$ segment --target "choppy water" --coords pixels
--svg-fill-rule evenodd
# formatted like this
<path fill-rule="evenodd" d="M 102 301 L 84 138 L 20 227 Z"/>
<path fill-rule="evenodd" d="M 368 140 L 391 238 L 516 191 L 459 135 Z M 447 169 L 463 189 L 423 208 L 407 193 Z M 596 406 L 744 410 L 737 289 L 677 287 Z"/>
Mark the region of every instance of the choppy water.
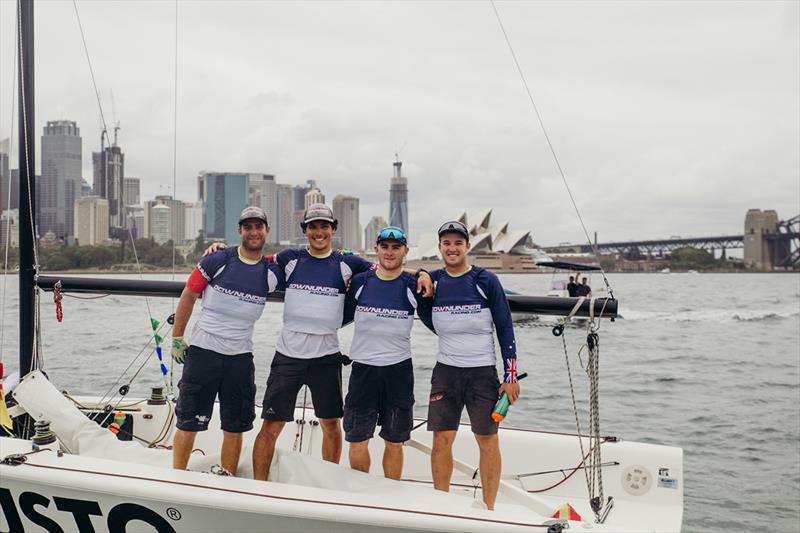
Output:
<path fill-rule="evenodd" d="M 601 332 L 601 432 L 637 441 L 677 446 L 684 448 L 685 488 L 684 532 L 800 531 L 800 276 L 793 274 L 619 274 L 609 276 L 625 319 L 603 324 Z M 144 298 L 109 297 L 98 300 L 64 299 L 64 322 L 57 324 L 51 295 L 45 295 L 42 304 L 43 340 L 46 368 L 56 385 L 76 393 L 96 394 L 104 392 L 147 341 L 149 324 Z M 546 319 L 516 325 L 521 368 L 531 374 L 523 383 L 523 396 L 507 419 L 512 425 L 568 431 L 575 430 L 561 342 L 542 324 Z M 424 416 L 436 339 L 417 321 L 413 338 L 417 384 L 417 416 Z M 281 305 L 269 305 L 255 332 L 257 379 L 263 389 L 280 322 Z M 17 278 L 8 275 L 3 357 L 8 369 L 16 366 L 17 328 Z M 550 275 L 501 275 L 505 287 L 527 294 L 544 294 Z M 131 392 L 143 394 L 160 380 L 157 364 L 151 359 L 144 367 Z M 171 312 L 171 300 L 150 299 L 153 315 L 161 320 Z M 580 330 L 568 329 L 567 334 L 573 365 L 580 340 Z M 586 396 L 585 376 L 573 368 L 577 387 Z M 351 339 L 352 327 L 340 333 L 345 354 Z"/>

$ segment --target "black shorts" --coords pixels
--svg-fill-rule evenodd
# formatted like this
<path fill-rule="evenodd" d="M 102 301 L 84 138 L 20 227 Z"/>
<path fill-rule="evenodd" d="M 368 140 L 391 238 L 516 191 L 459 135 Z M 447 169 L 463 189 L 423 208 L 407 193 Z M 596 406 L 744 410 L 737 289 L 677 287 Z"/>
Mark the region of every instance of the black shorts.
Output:
<path fill-rule="evenodd" d="M 369 365 L 353 362 L 344 411 L 344 421 L 345 439 L 349 442 L 363 442 L 373 437 L 376 424 L 381 426 L 380 437 L 389 442 L 400 443 L 409 440 L 413 423 L 414 381 L 412 362 L 410 358 L 395 364 L 386 366 Z"/>
<path fill-rule="evenodd" d="M 309 359 L 292 358 L 276 352 L 272 362 L 262 406 L 261 418 L 267 420 L 294 421 L 294 412 L 298 393 L 304 384 L 310 389 L 315 415 L 321 419 L 341 418 L 343 414 L 342 397 L 342 368 L 343 356 L 339 352 L 321 357 Z"/>
<path fill-rule="evenodd" d="M 222 354 L 195 346 L 189 346 L 182 376 L 179 382 L 179 395 L 176 407 L 177 429 L 195 432 L 207 430 L 212 415 L 215 398 L 219 396 L 220 405 L 221 429 L 227 432 L 240 433 L 252 430 L 255 417 L 255 371 L 252 353 L 229 355 Z"/>
<path fill-rule="evenodd" d="M 437 362 L 432 373 L 427 427 L 428 431 L 452 431 L 458 429 L 462 412 L 465 405 L 469 416 L 472 432 L 478 435 L 492 435 L 497 433 L 499 423 L 492 421 L 491 414 L 495 404 L 499 398 L 499 389 L 500 385 L 495 366 L 487 366 L 466 368 L 456 367 Z"/>

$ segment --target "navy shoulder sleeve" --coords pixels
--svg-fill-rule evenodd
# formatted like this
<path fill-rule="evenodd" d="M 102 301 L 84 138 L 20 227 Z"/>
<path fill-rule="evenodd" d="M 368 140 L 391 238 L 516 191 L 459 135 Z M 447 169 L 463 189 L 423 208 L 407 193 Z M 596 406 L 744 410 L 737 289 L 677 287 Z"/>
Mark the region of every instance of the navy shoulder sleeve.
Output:
<path fill-rule="evenodd" d="M 353 277 L 345 296 L 345 302 L 343 314 L 342 327 L 352 322 L 353 322 L 358 301 L 359 292 L 366 282 L 369 272 L 364 272 Z"/>
<path fill-rule="evenodd" d="M 236 247 L 229 247 L 210 254 L 199 261 L 197 268 L 207 281 L 211 281 L 214 277 L 227 262 L 231 256 L 231 252 L 236 253 Z"/>
<path fill-rule="evenodd" d="M 510 307 L 501 283 L 495 274 L 487 270 L 474 267 L 477 285 L 487 299 L 491 312 L 501 350 L 504 368 L 504 382 L 513 383 L 517 381 L 517 368 L 516 364 L 517 352 Z"/>
<path fill-rule="evenodd" d="M 268 286 L 268 292 L 281 291 L 285 291 L 285 276 L 283 275 L 283 271 L 278 265 L 274 258 L 265 258 L 267 266 Z M 273 283 L 272 276 L 275 278 Z"/>
<path fill-rule="evenodd" d="M 373 268 L 373 263 L 357 255 L 349 254 L 342 256 L 342 261 L 349 266 L 354 275 L 367 271 Z"/>

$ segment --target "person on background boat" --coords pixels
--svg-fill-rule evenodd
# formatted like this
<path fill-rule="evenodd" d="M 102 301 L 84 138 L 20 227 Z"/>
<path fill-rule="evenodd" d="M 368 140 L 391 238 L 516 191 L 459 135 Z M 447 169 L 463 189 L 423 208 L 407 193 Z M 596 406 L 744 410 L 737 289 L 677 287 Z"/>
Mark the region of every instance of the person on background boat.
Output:
<path fill-rule="evenodd" d="M 578 285 L 575 281 L 575 276 L 570 276 L 569 281 L 567 285 L 568 297 L 574 297 L 578 296 Z"/>
<path fill-rule="evenodd" d="M 584 296 L 590 298 L 592 293 L 591 288 L 588 284 L 588 277 L 582 277 L 582 282 L 577 288 L 577 296 Z"/>
<path fill-rule="evenodd" d="M 265 212 L 260 207 L 246 207 L 239 217 L 240 245 L 203 258 L 192 272 L 181 295 L 175 314 L 171 355 L 180 364 L 185 364 L 179 386 L 179 395 L 176 408 L 177 430 L 173 440 L 173 468 L 186 470 L 197 432 L 207 430 L 212 415 L 215 399 L 219 397 L 223 439 L 220 465 L 231 474 L 236 474 L 242 443 L 242 433 L 252 429 L 255 416 L 254 402 L 256 390 L 253 357 L 253 329 L 265 306 L 267 294 L 278 287 L 277 267 L 262 255 L 269 229 Z M 200 316 L 192 331 L 189 345 L 185 340 L 184 333 L 195 303 L 202 293 L 203 300 Z"/>
<path fill-rule="evenodd" d="M 467 255 L 470 248 L 468 229 L 461 222 L 454 221 L 443 224 L 438 231 L 440 252 L 445 266 L 430 273 L 435 289 L 432 312 L 432 322 L 438 338 L 437 362 L 432 373 L 427 429 L 434 432 L 431 460 L 434 488 L 448 492 L 453 468 L 452 448 L 464 406 L 468 413 L 472 430 L 480 450 L 480 473 L 484 504 L 493 511 L 499 487 L 501 464 L 497 424 L 490 415 L 501 393 L 505 392 L 512 404 L 519 398 L 520 388 L 517 381 L 516 346 L 509 305 L 502 286 L 495 274 L 482 268 L 469 265 Z M 495 330 L 501 347 L 504 370 L 503 383 L 498 382 L 494 341 Z"/>
<path fill-rule="evenodd" d="M 341 420 L 343 414 L 341 365 L 349 360 L 340 353 L 337 330 L 341 327 L 346 289 L 353 276 L 374 268 L 372 263 L 356 255 L 333 252 L 331 243 L 338 224 L 329 206 L 320 203 L 310 205 L 305 211 L 301 227 L 308 241 L 308 249 L 291 248 L 280 251 L 275 258 L 279 273 L 279 283 L 285 286 L 283 325 L 278 339 L 262 404 L 262 426 L 254 442 L 253 455 L 254 479 L 267 480 L 277 440 L 286 423 L 294 420 L 294 409 L 300 389 L 306 384 L 310 390 L 315 413 L 322 429 L 322 458 L 337 464 L 341 459 L 342 443 Z M 432 284 L 428 273 L 419 275 L 417 290 L 427 294 L 432 293 Z M 221 243 L 214 243 L 205 252 L 210 253 L 225 246 Z"/>
<path fill-rule="evenodd" d="M 388 227 L 379 231 L 374 249 L 379 259 L 379 268 L 355 275 L 346 296 L 343 324 L 354 322 L 354 332 L 349 356 L 353 361 L 347 395 L 345 401 L 343 422 L 346 440 L 350 443 L 349 452 L 350 467 L 369 473 L 371 461 L 368 446 L 377 425 L 381 426 L 380 437 L 385 441 L 382 464 L 385 478 L 400 479 L 403 466 L 403 443 L 409 440 L 413 423 L 414 381 L 410 338 L 415 311 L 424 323 L 431 327 L 431 298 L 420 298 L 416 293 L 417 279 L 403 269 L 403 261 L 408 252 L 407 237 L 403 230 L 395 227 Z"/>

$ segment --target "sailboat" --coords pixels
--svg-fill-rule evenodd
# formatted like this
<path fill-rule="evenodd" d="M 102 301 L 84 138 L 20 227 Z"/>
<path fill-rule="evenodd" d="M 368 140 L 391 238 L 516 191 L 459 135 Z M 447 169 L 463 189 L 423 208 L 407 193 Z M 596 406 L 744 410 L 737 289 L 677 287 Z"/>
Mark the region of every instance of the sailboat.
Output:
<path fill-rule="evenodd" d="M 454 532 L 517 531 L 559 532 L 569 528 L 601 532 L 678 532 L 681 527 L 683 508 L 683 456 L 679 448 L 632 442 L 599 433 L 599 412 L 595 411 L 588 431 L 571 434 L 506 427 L 499 428 L 503 467 L 496 509 L 490 512 L 482 504 L 477 448 L 467 428 L 460 430 L 454 446 L 454 474 L 450 493 L 433 490 L 430 469 L 431 437 L 419 420 L 406 446 L 404 473 L 399 482 L 321 460 L 319 421 L 303 407 L 297 408 L 295 425 L 281 434 L 267 482 L 251 479 L 250 455 L 255 432 L 247 433 L 237 478 L 218 468 L 222 432 L 211 430 L 199 434 L 187 472 L 172 469 L 170 446 L 174 430 L 174 404 L 157 388 L 146 398 L 129 398 L 122 389 L 112 400 L 105 396 L 71 396 L 58 390 L 58 377 L 37 369 L 36 304 L 41 291 L 81 292 L 176 298 L 184 284 L 176 282 L 74 278 L 40 275 L 34 267 L 33 150 L 33 0 L 19 0 L 20 145 L 20 380 L 4 398 L 14 419 L 13 435 L 0 437 L 0 531 L 116 531 L 201 532 L 238 531 L 450 531 Z M 509 296 L 512 309 L 549 314 L 612 318 L 616 313 L 616 300 L 586 300 L 576 307 L 577 299 L 516 296 Z M 373 438 L 373 454 L 381 444 Z"/>

